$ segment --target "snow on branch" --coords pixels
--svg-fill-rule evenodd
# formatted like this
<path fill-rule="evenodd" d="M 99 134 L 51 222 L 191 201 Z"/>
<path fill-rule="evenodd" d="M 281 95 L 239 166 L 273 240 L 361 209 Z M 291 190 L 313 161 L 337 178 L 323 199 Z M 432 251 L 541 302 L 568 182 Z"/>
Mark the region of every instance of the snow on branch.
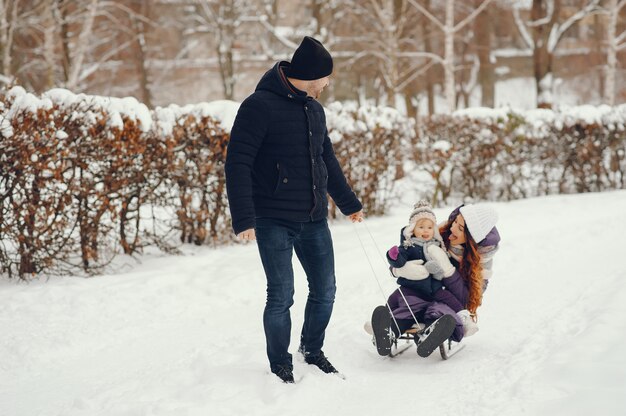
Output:
<path fill-rule="evenodd" d="M 534 41 L 527 28 L 525 23 L 522 19 L 519 13 L 519 7 L 513 7 L 512 9 L 515 22 L 518 29 L 522 37 L 522 38 L 530 49 L 534 49 Z"/>
<path fill-rule="evenodd" d="M 594 12 L 599 12 L 600 10 L 598 6 L 600 0 L 591 0 L 585 7 L 577 12 L 560 25 L 556 24 L 552 27 L 548 41 L 547 47 L 549 52 L 554 52 L 558 43 L 565 32 L 573 25 L 588 15 Z"/>

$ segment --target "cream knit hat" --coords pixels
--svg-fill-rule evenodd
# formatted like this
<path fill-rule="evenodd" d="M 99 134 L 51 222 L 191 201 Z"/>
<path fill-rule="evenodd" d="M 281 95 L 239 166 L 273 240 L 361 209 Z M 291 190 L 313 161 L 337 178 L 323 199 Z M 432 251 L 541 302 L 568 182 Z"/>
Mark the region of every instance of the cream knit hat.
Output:
<path fill-rule="evenodd" d="M 476 243 L 480 243 L 494 227 L 498 219 L 498 215 L 494 209 L 488 206 L 481 204 L 475 205 L 471 204 L 460 207 L 460 211 L 463 216 L 466 225 L 472 237 Z"/>

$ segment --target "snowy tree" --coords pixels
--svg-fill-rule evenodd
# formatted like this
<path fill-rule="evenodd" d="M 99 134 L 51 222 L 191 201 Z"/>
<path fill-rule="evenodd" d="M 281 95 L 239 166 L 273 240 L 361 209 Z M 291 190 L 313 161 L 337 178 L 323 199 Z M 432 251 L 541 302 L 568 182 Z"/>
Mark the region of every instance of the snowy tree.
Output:
<path fill-rule="evenodd" d="M 12 72 L 11 67 L 11 49 L 13 42 L 13 34 L 17 20 L 18 6 L 16 2 L 0 0 L 0 58 L 3 80 L 7 81 L 10 80 Z"/>
<path fill-rule="evenodd" d="M 417 76 L 416 69 L 425 64 L 421 62 L 411 62 L 416 57 L 411 50 L 415 40 L 412 30 L 415 20 L 416 14 L 411 12 L 408 1 L 380 0 L 373 0 L 368 2 L 356 1 L 344 4 L 344 12 L 353 24 L 352 33 L 348 33 L 341 37 L 340 44 L 340 49 L 348 52 L 343 54 L 349 58 L 346 64 L 347 68 L 358 62 L 376 68 L 375 74 L 382 82 L 384 94 L 387 98 L 387 104 L 395 107 L 395 99 L 397 94 L 401 94 L 403 88 Z M 420 57 L 435 55 L 420 52 Z"/>
<path fill-rule="evenodd" d="M 148 22 L 140 15 L 141 1 L 132 1 L 91 0 L 87 2 L 74 2 L 66 0 L 15 0 L 12 4 L 18 14 L 19 24 L 15 25 L 13 45 L 3 48 L 3 55 L 10 53 L 9 58 L 13 67 L 12 75 L 16 77 L 19 83 L 35 90 L 43 90 L 62 85 L 75 91 L 83 91 L 94 84 L 100 82 L 94 75 L 99 71 L 119 67 L 121 61 L 132 62 L 122 55 L 128 52 L 138 43 L 137 21 Z M 139 51 L 133 51 L 132 58 L 141 57 Z M 2 45 L 7 45 L 3 38 Z"/>
<path fill-rule="evenodd" d="M 530 21 L 524 21 L 520 15 L 520 9 L 519 5 L 514 5 L 513 12 L 517 26 L 526 44 L 533 52 L 533 59 L 534 75 L 536 80 L 537 102 L 537 108 L 551 108 L 553 104 L 553 95 L 554 78 L 553 69 L 554 53 L 565 32 L 585 17 L 594 12 L 598 11 L 599 0 L 587 0 L 585 5 L 576 12 L 562 21 L 562 7 L 561 0 L 533 0 L 530 16 Z"/>
<path fill-rule="evenodd" d="M 476 53 L 478 60 L 478 82 L 481 87 L 481 105 L 484 107 L 494 107 L 495 103 L 495 64 L 492 60 L 491 53 L 492 48 L 491 39 L 493 28 L 494 13 L 490 13 L 490 8 L 487 8 L 484 12 L 479 14 L 475 20 L 474 26 Z"/>
<path fill-rule="evenodd" d="M 444 69 L 444 94 L 448 113 L 454 111 L 456 104 L 456 94 L 454 74 L 455 70 L 454 38 L 456 34 L 480 14 L 492 0 L 485 0 L 470 14 L 458 23 L 455 24 L 455 0 L 446 0 L 445 5 L 445 21 L 442 22 L 438 19 L 428 10 L 415 0 L 408 0 L 412 5 L 423 14 L 437 27 L 444 33 L 444 57 L 438 56 L 433 57 L 437 62 L 441 63 Z"/>
<path fill-rule="evenodd" d="M 212 44 L 217 57 L 220 75 L 222 82 L 225 99 L 234 100 L 234 91 L 236 82 L 235 51 L 243 31 L 246 27 L 245 23 L 254 19 L 256 9 L 252 1 L 248 0 L 199 0 L 195 6 L 195 14 L 191 17 L 195 25 L 187 30 L 186 34 L 202 33 L 211 35 Z"/>
<path fill-rule="evenodd" d="M 130 10 L 128 14 L 131 22 L 131 36 L 134 40 L 134 60 L 138 75 L 140 97 L 141 101 L 149 107 L 152 107 L 152 96 L 149 72 L 147 64 L 149 51 L 148 48 L 147 36 L 148 27 L 154 24 L 149 18 L 150 8 L 150 0 L 139 0 L 137 5 L 137 10 Z"/>
<path fill-rule="evenodd" d="M 15 47 L 16 39 L 20 31 L 25 29 L 32 24 L 32 20 L 40 13 L 40 3 L 26 0 L 0 0 L 0 83 L 8 84 L 14 79 L 21 63 L 15 61 L 14 56 L 16 54 Z"/>
<path fill-rule="evenodd" d="M 604 99 L 607 104 L 611 105 L 615 105 L 616 88 L 615 77 L 616 79 L 617 57 L 617 52 L 622 49 L 626 48 L 626 30 L 619 35 L 616 33 L 619 14 L 626 4 L 626 0 L 610 0 L 606 11 L 609 16 L 609 21 L 607 27 L 607 56 L 606 77 L 604 95 Z"/>

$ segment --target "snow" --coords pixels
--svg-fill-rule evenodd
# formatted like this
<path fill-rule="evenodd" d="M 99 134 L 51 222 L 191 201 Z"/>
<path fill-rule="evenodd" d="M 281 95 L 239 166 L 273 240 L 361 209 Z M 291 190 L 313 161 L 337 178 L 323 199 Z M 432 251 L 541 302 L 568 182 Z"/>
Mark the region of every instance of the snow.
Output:
<path fill-rule="evenodd" d="M 494 275 L 479 312 L 480 331 L 466 341 L 466 348 L 447 362 L 436 355 L 421 360 L 412 349 L 395 359 L 379 357 L 362 328 L 374 307 L 395 287 L 382 256 L 385 249 L 394 244 L 414 201 L 398 203 L 388 216 L 368 219 L 362 225 L 339 221 L 331 223 L 336 257 L 338 292 L 324 350 L 335 365 L 346 375 L 346 380 L 324 374 L 303 362 L 295 353 L 307 290 L 302 268 L 295 261 L 296 297 L 292 312 L 292 347 L 297 385 L 281 385 L 267 369 L 262 321 L 265 281 L 255 243 L 219 248 L 185 247 L 183 257 L 147 253 L 136 263 L 118 264 L 119 272 L 88 279 L 51 277 L 24 283 L 0 279 L 0 414 L 13 416 L 146 415 L 373 415 L 416 411 L 425 415 L 621 415 L 626 407 L 626 356 L 621 350 L 626 330 L 626 270 L 622 261 L 626 191 L 547 197 L 492 204 L 499 213 L 499 229 L 504 240 L 494 262 Z M 434 210 L 439 220 L 444 219 L 452 207 Z M 377 285 L 368 257 L 382 286 Z"/>
<path fill-rule="evenodd" d="M 4 138 L 8 138 L 12 137 L 13 133 L 13 129 L 9 119 L 8 119 L 4 113 L 0 112 L 0 133 Z"/>
<path fill-rule="evenodd" d="M 367 135 L 379 128 L 389 131 L 398 132 L 397 139 L 408 138 L 414 133 L 414 119 L 407 117 L 395 108 L 384 106 L 377 106 L 367 103 L 363 105 L 359 105 L 355 102 L 331 102 L 325 110 L 327 125 L 330 137 L 333 143 L 339 142 L 344 135 Z"/>
<path fill-rule="evenodd" d="M 457 110 L 453 112 L 453 116 L 458 117 L 466 117 L 472 119 L 485 119 L 494 122 L 500 119 L 507 119 L 508 113 L 510 110 L 506 108 L 496 108 L 496 109 L 485 107 L 473 107 L 471 108 Z"/>
<path fill-rule="evenodd" d="M 174 124 L 184 115 L 193 115 L 197 121 L 205 117 L 209 117 L 220 122 L 222 129 L 230 134 L 240 103 L 229 100 L 218 100 L 216 101 L 199 103 L 197 104 L 190 104 L 182 107 L 175 104 L 172 104 L 166 107 L 157 107 L 155 110 L 155 115 L 160 127 L 165 134 L 171 134 Z"/>
<path fill-rule="evenodd" d="M 240 105 L 240 103 L 229 100 L 218 100 L 207 103 L 204 108 L 205 114 L 217 120 L 219 120 L 222 127 L 226 132 L 230 133 L 231 130 Z"/>

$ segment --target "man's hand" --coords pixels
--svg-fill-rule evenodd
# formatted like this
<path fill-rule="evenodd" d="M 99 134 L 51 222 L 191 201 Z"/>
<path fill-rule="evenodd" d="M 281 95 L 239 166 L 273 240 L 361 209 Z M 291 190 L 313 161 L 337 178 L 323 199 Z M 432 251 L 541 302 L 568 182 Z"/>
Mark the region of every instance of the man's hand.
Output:
<path fill-rule="evenodd" d="M 350 220 L 354 223 L 358 222 L 362 222 L 364 219 L 364 215 L 362 210 L 352 214 L 349 216 Z"/>
<path fill-rule="evenodd" d="M 255 228 L 251 228 L 242 232 L 237 235 L 238 238 L 243 240 L 246 241 L 252 241 L 256 240 Z"/>

